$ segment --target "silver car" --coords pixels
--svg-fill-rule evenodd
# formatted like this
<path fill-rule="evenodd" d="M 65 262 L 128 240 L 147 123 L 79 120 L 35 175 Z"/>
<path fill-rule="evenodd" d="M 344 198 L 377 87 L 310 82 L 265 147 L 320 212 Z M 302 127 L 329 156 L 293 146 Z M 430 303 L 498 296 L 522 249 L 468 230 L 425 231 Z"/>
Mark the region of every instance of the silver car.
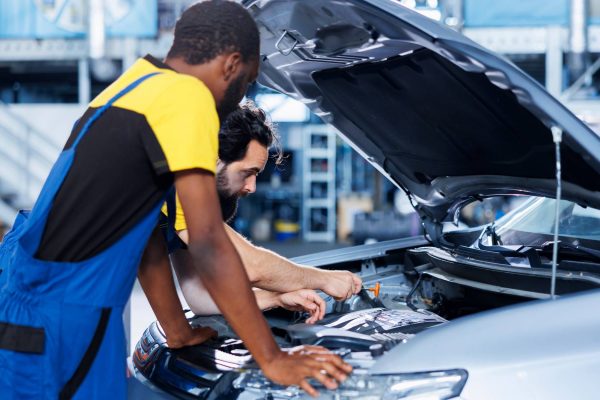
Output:
<path fill-rule="evenodd" d="M 304 102 L 385 176 L 408 195 L 424 226 L 425 236 L 354 247 L 298 258 L 298 262 L 325 268 L 347 269 L 361 274 L 366 287 L 377 288 L 341 303 L 328 299 L 328 315 L 319 325 L 303 325 L 300 315 L 282 311 L 266 313 L 276 338 L 283 347 L 309 343 L 327 346 L 354 366 L 354 374 L 335 391 L 320 390 L 322 399 L 598 399 L 600 391 L 600 231 L 600 138 L 540 86 L 514 65 L 455 32 L 389 0 L 260 0 L 245 2 L 261 29 L 262 59 L 260 83 Z M 219 339 L 191 348 L 169 351 L 159 327 L 154 323 L 140 340 L 132 358 L 133 386 L 153 389 L 154 395 L 188 398 L 285 399 L 306 397 L 298 388 L 277 386 L 263 377 L 248 352 L 222 318 L 190 316 L 190 323 L 213 326 L 220 334 Z M 528 196 L 528 200 L 490 226 L 449 230 L 464 205 L 498 195 Z"/>

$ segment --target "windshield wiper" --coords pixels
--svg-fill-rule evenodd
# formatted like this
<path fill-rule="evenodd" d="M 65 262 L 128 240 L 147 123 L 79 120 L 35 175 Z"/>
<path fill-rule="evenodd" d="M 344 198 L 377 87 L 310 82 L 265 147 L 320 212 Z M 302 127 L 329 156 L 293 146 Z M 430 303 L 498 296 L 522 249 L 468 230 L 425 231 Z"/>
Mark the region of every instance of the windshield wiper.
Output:
<path fill-rule="evenodd" d="M 600 250 L 595 249 L 583 246 L 578 245 L 558 240 L 557 245 L 559 250 L 567 250 L 573 253 L 580 254 L 584 254 L 600 260 Z M 555 241 L 547 241 L 538 247 L 533 247 L 545 252 L 552 252 Z"/>

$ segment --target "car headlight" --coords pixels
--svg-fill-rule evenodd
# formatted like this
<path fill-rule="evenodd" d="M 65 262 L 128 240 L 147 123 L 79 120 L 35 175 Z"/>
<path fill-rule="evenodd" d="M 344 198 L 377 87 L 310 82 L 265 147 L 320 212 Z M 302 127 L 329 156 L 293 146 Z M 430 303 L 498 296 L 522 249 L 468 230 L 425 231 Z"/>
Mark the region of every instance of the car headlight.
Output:
<path fill-rule="evenodd" d="M 370 375 L 363 371 L 356 371 L 334 391 L 328 391 L 315 382 L 310 382 L 320 391 L 323 398 L 331 397 L 337 400 L 380 400 L 446 400 L 459 396 L 466 382 L 468 376 L 466 370 L 450 370 L 390 375 Z M 262 394 L 269 394 L 275 399 L 279 398 L 284 399 L 299 398 L 305 395 L 302 391 L 294 387 L 285 387 L 273 384 L 256 371 L 243 373 L 234 383 L 235 388 Z"/>

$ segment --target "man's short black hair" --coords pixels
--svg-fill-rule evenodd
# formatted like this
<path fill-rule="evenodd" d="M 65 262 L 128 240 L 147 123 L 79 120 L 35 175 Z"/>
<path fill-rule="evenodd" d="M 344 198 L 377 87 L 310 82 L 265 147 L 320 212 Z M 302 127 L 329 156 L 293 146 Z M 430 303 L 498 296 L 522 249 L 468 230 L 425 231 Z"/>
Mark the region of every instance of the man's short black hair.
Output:
<path fill-rule="evenodd" d="M 247 62 L 257 57 L 259 53 L 260 42 L 258 29 L 254 20 L 244 7 L 232 1 L 222 0 L 209 0 L 196 3 L 185 10 L 176 24 L 172 46 L 168 53 L 167 58 L 183 58 L 189 65 L 195 65 L 207 62 L 222 54 L 236 52 L 241 54 L 243 62 Z"/>
<path fill-rule="evenodd" d="M 281 149 L 279 145 L 279 139 L 273 127 L 272 123 L 268 120 L 265 112 L 259 108 L 251 101 L 247 101 L 230 114 L 222 125 L 219 134 L 219 159 L 226 164 L 241 160 L 245 157 L 250 140 L 255 140 L 268 149 L 272 149 L 271 150 L 278 165 L 282 159 Z"/>

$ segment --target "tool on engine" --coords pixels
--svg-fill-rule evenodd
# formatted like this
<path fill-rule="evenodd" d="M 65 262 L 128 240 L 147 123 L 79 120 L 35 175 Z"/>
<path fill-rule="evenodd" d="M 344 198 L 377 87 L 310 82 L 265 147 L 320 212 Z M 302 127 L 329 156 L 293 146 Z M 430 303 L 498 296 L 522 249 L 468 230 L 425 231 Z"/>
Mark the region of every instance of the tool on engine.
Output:
<path fill-rule="evenodd" d="M 369 291 L 371 291 L 371 289 L 363 287 L 359 292 L 358 295 L 362 301 L 363 301 L 371 307 L 376 308 L 385 308 L 385 307 L 381 300 L 377 297 L 379 294 L 379 290 L 377 290 L 377 293 L 374 298 L 369 295 Z M 380 285 L 378 282 L 375 286 Z"/>
<path fill-rule="evenodd" d="M 373 293 L 376 298 L 378 298 L 380 293 L 381 287 L 381 286 L 380 282 L 376 282 L 376 283 L 373 287 L 369 288 L 367 288 L 367 290 Z"/>

